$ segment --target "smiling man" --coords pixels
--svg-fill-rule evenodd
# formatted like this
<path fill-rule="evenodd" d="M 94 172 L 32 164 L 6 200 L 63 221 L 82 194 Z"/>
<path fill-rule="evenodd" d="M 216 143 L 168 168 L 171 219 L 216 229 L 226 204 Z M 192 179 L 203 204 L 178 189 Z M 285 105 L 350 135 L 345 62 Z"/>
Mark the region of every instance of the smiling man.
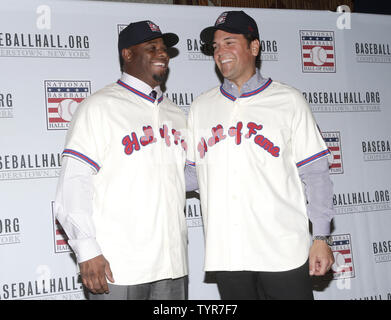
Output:
<path fill-rule="evenodd" d="M 63 164 L 56 195 L 55 208 L 56 216 L 69 238 L 69 243 L 76 255 L 83 283 L 89 292 L 89 298 L 94 300 L 115 299 L 127 300 L 140 299 L 187 299 L 187 228 L 183 212 L 185 204 L 185 184 L 184 180 L 185 146 L 177 141 L 184 141 L 185 117 L 181 110 L 164 96 L 160 88 L 167 75 L 169 59 L 167 48 L 178 43 L 178 36 L 172 33 L 162 33 L 157 25 L 150 21 L 140 21 L 128 25 L 119 35 L 118 48 L 122 73 L 121 79 L 105 87 L 83 101 L 73 117 L 63 152 Z"/>
<path fill-rule="evenodd" d="M 222 299 L 313 299 L 310 275 L 324 275 L 335 261 L 329 247 L 330 221 L 334 214 L 332 203 L 332 184 L 329 176 L 327 156 L 329 152 L 318 129 L 308 105 L 298 90 L 269 78 L 263 78 L 257 66 L 260 53 L 260 44 L 257 23 L 243 11 L 228 11 L 221 14 L 214 25 L 203 30 L 200 35 L 202 41 L 213 48 L 214 60 L 224 79 L 223 84 L 206 92 L 196 99 L 191 106 L 188 121 L 189 134 L 188 165 L 196 166 L 205 231 L 205 271 L 215 271 L 219 291 Z M 314 238 L 310 250 L 309 224 L 308 220 L 312 221 Z"/>

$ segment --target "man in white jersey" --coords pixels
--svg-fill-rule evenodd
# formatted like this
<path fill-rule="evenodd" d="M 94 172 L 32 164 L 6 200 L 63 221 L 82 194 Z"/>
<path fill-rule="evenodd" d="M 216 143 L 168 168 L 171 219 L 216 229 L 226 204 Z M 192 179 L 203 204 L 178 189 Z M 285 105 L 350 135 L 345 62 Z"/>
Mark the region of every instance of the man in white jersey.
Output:
<path fill-rule="evenodd" d="M 73 117 L 63 152 L 63 164 L 55 202 L 56 216 L 69 238 L 69 243 L 76 255 L 83 283 L 90 292 L 89 299 L 187 299 L 187 228 L 184 215 L 185 199 L 184 169 L 186 148 L 184 133 L 186 122 L 183 112 L 163 95 L 159 85 L 164 81 L 167 73 L 169 60 L 167 49 L 178 42 L 177 34 L 162 33 L 157 25 L 150 21 L 140 21 L 128 25 L 119 35 L 118 47 L 122 73 L 121 79 L 105 87 L 83 101 Z"/>
<path fill-rule="evenodd" d="M 204 93 L 193 102 L 189 113 L 188 126 L 189 132 L 188 165 L 196 165 L 205 230 L 205 271 L 215 271 L 218 286 L 222 299 L 313 299 L 310 275 L 324 275 L 335 261 L 329 246 L 330 222 L 334 213 L 332 205 L 332 184 L 329 176 L 327 156 L 329 152 L 318 129 L 308 105 L 298 90 L 278 82 L 263 78 L 255 64 L 260 52 L 260 41 L 256 22 L 242 11 L 229 11 L 221 14 L 214 25 L 203 30 L 199 36 L 206 45 L 212 45 L 215 62 L 224 78 L 223 84 Z M 310 240 L 308 216 L 313 226 L 314 240 L 310 250 Z"/>

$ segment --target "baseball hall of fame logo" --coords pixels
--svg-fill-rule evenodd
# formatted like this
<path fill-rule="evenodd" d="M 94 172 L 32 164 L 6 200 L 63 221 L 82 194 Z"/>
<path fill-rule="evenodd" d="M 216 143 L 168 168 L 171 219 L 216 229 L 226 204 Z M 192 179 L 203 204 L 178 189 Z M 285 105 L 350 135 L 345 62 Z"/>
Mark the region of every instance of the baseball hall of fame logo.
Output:
<path fill-rule="evenodd" d="M 353 260 L 352 247 L 351 242 L 351 238 L 350 234 L 340 234 L 338 235 L 332 235 L 333 245 L 332 243 L 331 249 L 333 253 L 335 261 L 332 267 L 333 279 L 353 278 L 355 276 L 355 272 Z"/>
<path fill-rule="evenodd" d="M 53 227 L 54 245 L 54 249 L 55 253 L 71 252 L 71 250 L 68 244 L 68 238 L 66 234 L 58 220 L 56 218 L 54 212 L 54 201 L 52 201 L 52 221 Z"/>
<path fill-rule="evenodd" d="M 217 19 L 215 23 L 215 26 L 217 26 L 221 24 L 225 23 L 225 22 L 228 12 L 223 12 Z"/>
<path fill-rule="evenodd" d="M 148 21 L 148 24 L 151 30 L 151 31 L 156 32 L 161 32 L 159 26 L 158 26 L 152 22 L 150 21 Z"/>
<path fill-rule="evenodd" d="M 302 71 L 305 73 L 336 73 L 336 66 L 334 36 L 334 32 L 330 31 L 301 30 L 300 32 L 302 67 Z"/>
<path fill-rule="evenodd" d="M 329 170 L 330 174 L 343 174 L 343 170 L 342 153 L 341 143 L 340 132 L 322 132 L 322 136 L 330 152 L 328 158 L 330 165 Z"/>
<path fill-rule="evenodd" d="M 67 130 L 73 115 L 79 104 L 81 102 L 91 94 L 91 85 L 90 81 L 82 81 L 78 80 L 74 81 L 64 80 L 45 80 L 45 101 L 46 105 L 47 127 L 48 130 Z"/>

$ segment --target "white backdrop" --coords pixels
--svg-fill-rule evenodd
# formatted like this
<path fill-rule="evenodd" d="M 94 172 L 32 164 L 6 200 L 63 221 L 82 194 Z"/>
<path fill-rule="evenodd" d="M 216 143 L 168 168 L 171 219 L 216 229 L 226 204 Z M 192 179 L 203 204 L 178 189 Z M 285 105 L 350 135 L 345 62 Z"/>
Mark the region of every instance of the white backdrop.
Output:
<path fill-rule="evenodd" d="M 167 96 L 187 111 L 192 100 L 202 92 L 219 84 L 213 61 L 200 52 L 199 31 L 212 24 L 226 8 L 69 1 L 2 0 L 0 4 L 0 197 L 0 299 L 84 299 L 74 259 L 61 229 L 53 218 L 52 205 L 61 163 L 60 157 L 69 120 L 77 104 L 89 95 L 120 77 L 117 50 L 118 30 L 129 22 L 149 19 L 158 24 L 164 32 L 174 32 L 179 35 L 178 54 L 170 61 L 170 72 L 166 87 Z M 334 184 L 334 202 L 337 213 L 333 223 L 334 252 L 337 262 L 331 275 L 314 280 L 314 294 L 317 299 L 391 299 L 391 205 L 390 201 L 391 175 L 390 123 L 391 117 L 391 53 L 389 32 L 391 25 L 390 16 L 290 10 L 243 9 L 258 22 L 263 47 L 262 58 L 262 72 L 264 76 L 287 83 L 300 89 L 310 104 L 332 154 L 330 170 Z M 189 229 L 190 299 L 220 299 L 215 284 L 204 281 L 202 220 L 198 200 L 192 198 L 187 201 L 186 215 Z"/>

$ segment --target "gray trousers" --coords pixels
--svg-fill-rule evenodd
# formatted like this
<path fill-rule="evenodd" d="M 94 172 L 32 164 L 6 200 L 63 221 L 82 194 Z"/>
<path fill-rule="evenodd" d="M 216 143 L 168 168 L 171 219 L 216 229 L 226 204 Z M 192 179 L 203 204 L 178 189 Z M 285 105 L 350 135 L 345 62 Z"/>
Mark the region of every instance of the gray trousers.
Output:
<path fill-rule="evenodd" d="M 187 276 L 175 279 L 167 279 L 144 284 L 124 286 L 111 284 L 108 284 L 110 293 L 106 294 L 93 294 L 89 291 L 88 296 L 89 300 L 188 300 L 188 276 Z"/>

